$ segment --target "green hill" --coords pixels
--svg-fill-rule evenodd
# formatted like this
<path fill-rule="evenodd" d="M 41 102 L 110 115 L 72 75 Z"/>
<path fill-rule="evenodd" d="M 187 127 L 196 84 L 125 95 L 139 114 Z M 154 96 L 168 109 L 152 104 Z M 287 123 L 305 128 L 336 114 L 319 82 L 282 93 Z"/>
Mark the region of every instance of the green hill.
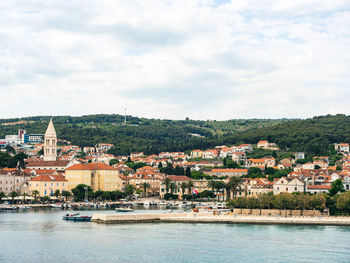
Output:
<path fill-rule="evenodd" d="M 254 144 L 263 139 L 277 143 L 283 150 L 298 151 L 303 151 L 310 154 L 329 154 L 333 149 L 333 142 L 350 142 L 350 116 L 342 115 L 330 115 L 301 120 L 293 120 L 281 119 L 277 120 L 265 119 L 257 119 L 218 121 L 172 120 L 149 119 L 127 116 L 127 125 L 123 125 L 124 116 L 100 114 L 76 117 L 66 116 L 53 117 L 58 137 L 80 146 L 92 146 L 100 142 L 106 142 L 115 144 L 112 154 L 126 154 L 136 151 L 143 151 L 147 154 L 156 153 L 163 151 L 184 151 L 198 148 L 203 149 L 223 144 L 230 145 L 244 143 L 250 143 Z M 16 134 L 19 128 L 26 129 L 28 133 L 44 133 L 50 116 L 31 117 L 14 119 L 1 119 L 0 124 L 22 121 L 29 123 L 10 125 L 0 125 L 0 139 L 7 134 Z M 204 137 L 197 137 L 190 134 L 198 134 Z"/>
<path fill-rule="evenodd" d="M 90 115 L 77 117 L 65 116 L 61 116 L 53 117 L 56 130 L 59 138 L 80 146 L 92 146 L 100 142 L 114 143 L 116 147 L 111 151 L 115 154 L 127 154 L 134 151 L 143 151 L 146 153 L 157 153 L 163 151 L 182 151 L 197 148 L 205 149 L 214 145 L 221 136 L 236 133 L 255 128 L 275 125 L 281 123 L 289 121 L 285 119 L 277 120 L 262 119 L 240 120 L 218 121 L 175 120 L 170 120 L 150 119 L 127 116 L 127 125 L 124 125 L 124 116 L 120 115 L 111 115 L 101 114 L 99 115 Z M 26 129 L 28 133 L 44 133 L 50 116 L 38 116 L 34 117 L 11 119 L 0 119 L 0 137 L 4 137 L 7 134 L 16 134 L 19 128 Z M 25 122 L 27 123 L 12 125 L 2 125 L 17 122 Z M 204 137 L 197 137 L 190 134 L 197 134 Z"/>

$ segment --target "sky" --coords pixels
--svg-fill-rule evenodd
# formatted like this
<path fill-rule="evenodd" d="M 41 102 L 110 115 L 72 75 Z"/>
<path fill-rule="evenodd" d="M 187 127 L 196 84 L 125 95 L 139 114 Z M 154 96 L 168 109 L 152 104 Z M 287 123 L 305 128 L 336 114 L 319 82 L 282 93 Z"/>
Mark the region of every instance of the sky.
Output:
<path fill-rule="evenodd" d="M 181 119 L 210 119 L 223 120 L 241 118 L 304 118 L 320 115 L 341 113 L 350 114 L 350 0 L 295 0 L 291 1 L 271 0 L 102 0 L 95 1 L 85 0 L 9 0 L 0 2 L 0 118 L 19 117 L 41 115 L 70 115 L 75 116 L 100 113 L 123 114 L 126 106 L 128 115 L 152 118 Z"/>

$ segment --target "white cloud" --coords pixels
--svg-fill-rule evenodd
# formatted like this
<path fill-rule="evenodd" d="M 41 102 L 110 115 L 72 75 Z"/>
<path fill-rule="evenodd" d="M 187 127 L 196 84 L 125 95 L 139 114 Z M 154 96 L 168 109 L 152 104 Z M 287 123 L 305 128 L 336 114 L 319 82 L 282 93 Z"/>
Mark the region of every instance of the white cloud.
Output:
<path fill-rule="evenodd" d="M 130 114 L 147 117 L 176 118 L 218 119 L 267 117 L 308 117 L 314 115 L 340 112 L 349 114 L 350 46 L 350 3 L 346 0 L 297 0 L 293 1 L 259 0 L 233 1 L 221 0 L 194 0 L 82 1 L 24 1 L 5 1 L 0 4 L 0 91 L 3 99 L 0 105 L 1 118 L 18 116 L 60 114 L 79 115 L 93 113 L 122 113 L 126 105 Z"/>

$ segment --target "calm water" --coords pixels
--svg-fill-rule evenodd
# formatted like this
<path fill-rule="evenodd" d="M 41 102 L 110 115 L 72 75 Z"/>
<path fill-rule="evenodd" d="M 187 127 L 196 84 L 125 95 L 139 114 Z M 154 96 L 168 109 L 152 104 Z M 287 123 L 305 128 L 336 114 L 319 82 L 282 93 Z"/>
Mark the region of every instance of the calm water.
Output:
<path fill-rule="evenodd" d="M 31 211 L 14 213 L 8 212 L 0 213 L 0 262 L 350 262 L 350 227 L 320 226 L 296 226 L 229 224 L 160 224 L 156 223 L 142 224 L 110 225 L 97 224 L 88 222 L 68 222 L 61 219 L 66 212 L 62 211 Z M 92 214 L 91 210 L 80 214 Z M 115 211 L 105 211 L 110 214 Z"/>

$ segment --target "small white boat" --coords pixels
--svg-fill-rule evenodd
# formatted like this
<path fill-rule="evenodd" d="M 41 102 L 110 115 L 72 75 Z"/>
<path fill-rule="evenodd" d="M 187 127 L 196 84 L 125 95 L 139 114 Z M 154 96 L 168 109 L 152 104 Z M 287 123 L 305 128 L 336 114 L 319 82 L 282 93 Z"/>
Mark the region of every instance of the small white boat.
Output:
<path fill-rule="evenodd" d="M 135 211 L 131 208 L 127 207 L 122 207 L 120 208 L 115 208 L 116 212 L 132 212 Z"/>

